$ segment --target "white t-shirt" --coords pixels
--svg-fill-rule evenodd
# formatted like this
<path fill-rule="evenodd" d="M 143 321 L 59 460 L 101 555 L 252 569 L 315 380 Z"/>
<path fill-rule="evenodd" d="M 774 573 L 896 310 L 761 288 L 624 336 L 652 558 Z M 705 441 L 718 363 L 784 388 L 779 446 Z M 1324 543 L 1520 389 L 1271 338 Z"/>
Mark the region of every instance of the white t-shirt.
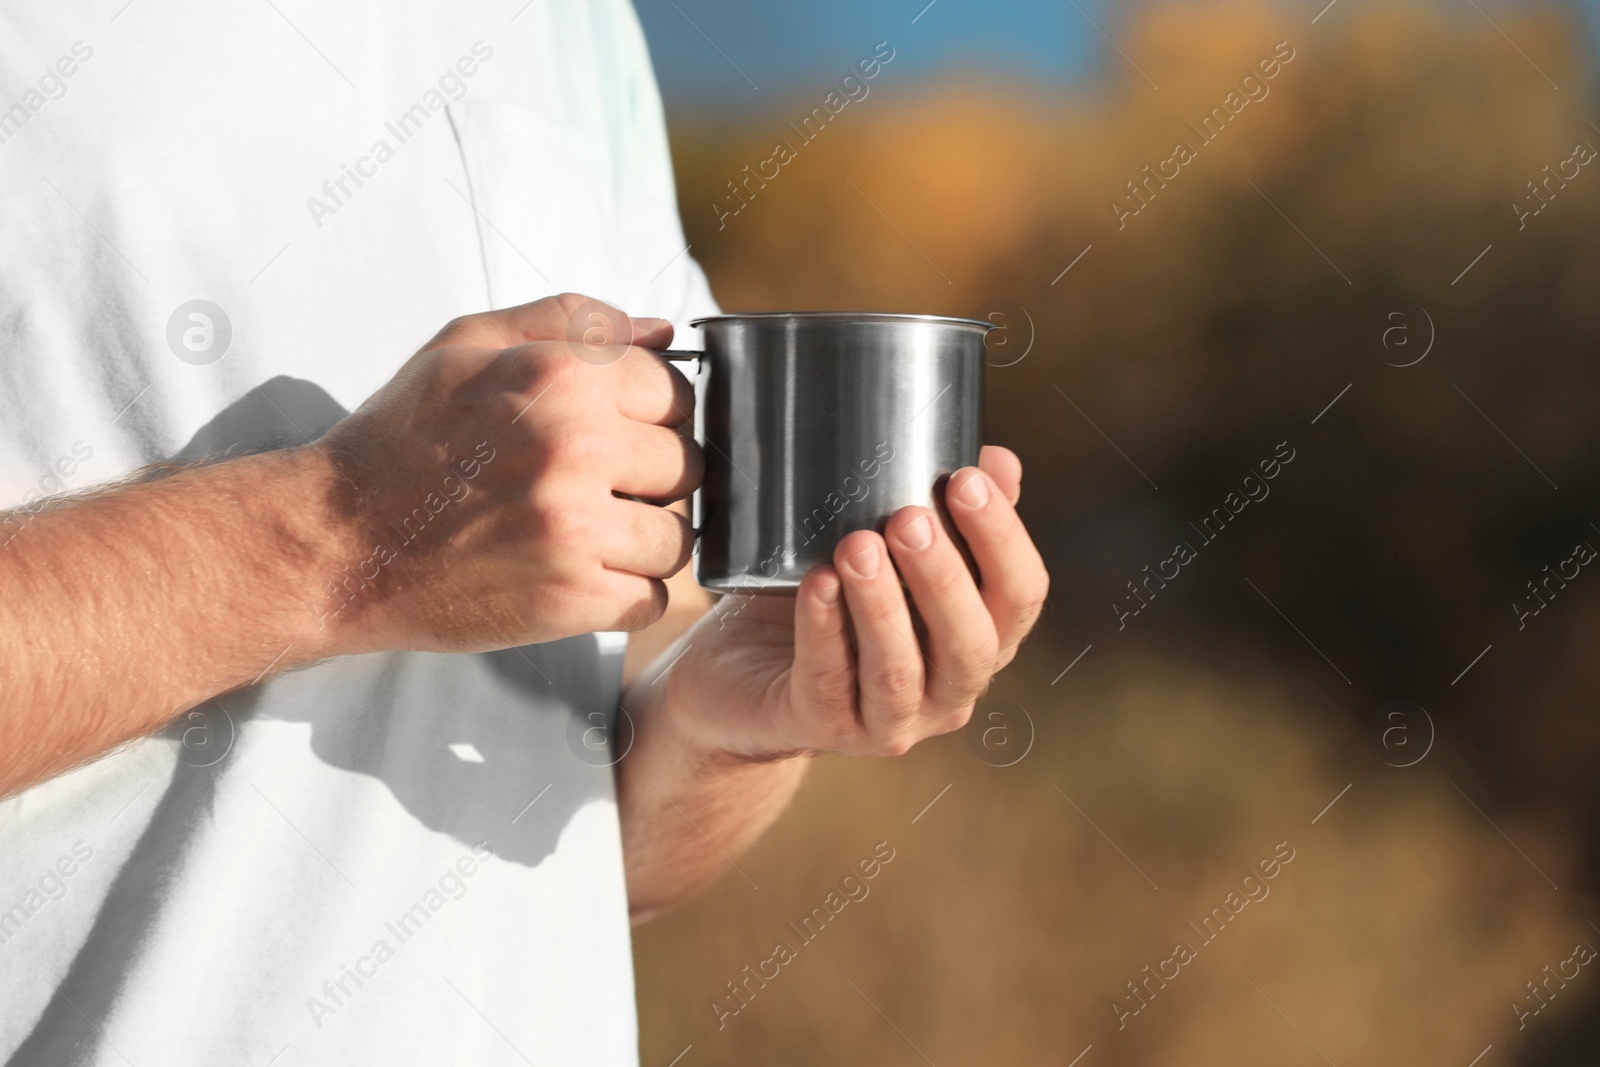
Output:
<path fill-rule="evenodd" d="M 463 0 L 428 4 L 71 0 L 0 7 L 0 507 L 104 482 L 150 462 L 306 439 L 358 405 L 450 317 L 572 289 L 678 323 L 716 310 L 679 225 L 661 110 L 640 28 L 626 0 Z M 616 634 L 480 655 L 379 654 L 328 661 L 209 703 L 167 730 L 0 804 L 0 1059 L 14 1065 L 631 1064 L 638 1062 L 630 944 L 612 772 L 595 724 L 615 712 L 624 640 Z M 0 551 L 27 551 L 27 514 L 0 525 Z"/>

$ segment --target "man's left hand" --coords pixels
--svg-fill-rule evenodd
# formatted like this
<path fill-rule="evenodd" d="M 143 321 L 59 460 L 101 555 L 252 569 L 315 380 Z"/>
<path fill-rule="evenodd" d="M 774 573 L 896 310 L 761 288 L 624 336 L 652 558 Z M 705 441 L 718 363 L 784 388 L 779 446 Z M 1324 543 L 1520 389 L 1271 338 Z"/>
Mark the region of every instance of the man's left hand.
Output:
<path fill-rule="evenodd" d="M 857 530 L 841 540 L 832 563 L 812 569 L 793 598 L 762 595 L 725 596 L 687 635 L 687 649 L 662 683 L 671 688 L 672 732 L 701 751 L 757 761 L 827 751 L 856 755 L 900 755 L 925 738 L 962 728 L 995 674 L 1010 661 L 1039 615 L 1049 584 L 1043 562 L 1014 508 L 1020 493 L 1021 462 L 1008 448 L 985 446 L 978 467 L 959 470 L 945 484 L 947 508 L 977 567 L 974 574 L 932 510 L 905 507 L 890 518 L 883 533 Z"/>

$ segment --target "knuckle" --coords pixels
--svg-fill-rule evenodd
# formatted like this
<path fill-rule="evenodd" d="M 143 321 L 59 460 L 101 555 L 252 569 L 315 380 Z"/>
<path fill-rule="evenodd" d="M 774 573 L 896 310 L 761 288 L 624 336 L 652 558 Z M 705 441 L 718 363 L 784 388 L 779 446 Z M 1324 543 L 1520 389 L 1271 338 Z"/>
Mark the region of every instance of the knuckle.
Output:
<path fill-rule="evenodd" d="M 547 390 L 562 392 L 572 389 L 577 385 L 579 368 L 575 359 L 568 358 L 569 354 L 544 342 L 515 348 L 528 363 L 530 370 L 527 388 L 536 396 Z"/>
<path fill-rule="evenodd" d="M 574 570 L 558 570 L 547 576 L 547 580 L 543 582 L 542 599 L 545 610 L 542 615 L 536 612 L 533 617 L 570 619 L 587 617 L 591 612 L 593 597 L 586 578 Z"/>
<path fill-rule="evenodd" d="M 981 687 L 985 685 L 993 671 L 999 653 L 998 642 L 992 636 L 982 641 L 967 643 L 953 650 L 949 658 L 952 674 L 958 678 L 971 681 L 972 686 Z"/>
<path fill-rule="evenodd" d="M 541 485 L 532 490 L 527 508 L 530 531 L 534 539 L 549 547 L 562 548 L 590 544 L 590 526 L 579 509 L 573 506 L 570 497 L 546 485 Z"/>
<path fill-rule="evenodd" d="M 479 320 L 479 316 L 475 314 L 466 314 L 450 319 L 439 333 L 440 338 L 455 339 L 470 335 L 474 332 Z"/>
<path fill-rule="evenodd" d="M 668 593 L 664 582 L 657 579 L 649 579 L 649 588 L 647 593 L 627 608 L 618 619 L 618 629 L 631 632 L 642 630 L 660 619 L 664 614 L 668 605 Z"/>
<path fill-rule="evenodd" d="M 596 303 L 594 299 L 585 295 L 568 291 L 546 298 L 561 314 L 568 323 L 569 329 L 573 318 L 587 307 Z"/>
<path fill-rule="evenodd" d="M 1047 599 L 1048 587 L 1047 582 L 1033 587 L 1021 598 L 1018 613 L 1019 620 L 1024 627 L 1031 627 L 1042 613 Z"/>
<path fill-rule="evenodd" d="M 1041 557 L 1035 551 L 1030 562 L 1029 573 L 1026 583 L 1027 594 L 1026 602 L 1029 607 L 1037 609 L 1042 606 L 1048 594 L 1051 582 L 1049 573 Z"/>
<path fill-rule="evenodd" d="M 866 684 L 870 690 L 899 697 L 912 692 L 920 693 L 923 683 L 923 676 L 919 663 L 900 660 L 893 660 L 875 666 L 866 671 Z"/>
<path fill-rule="evenodd" d="M 592 474 L 603 469 L 610 446 L 601 433 L 581 424 L 570 424 L 546 438 L 541 449 L 544 466 L 549 470 L 582 474 Z"/>
<path fill-rule="evenodd" d="M 1048 573 L 1041 564 L 1038 577 L 1034 585 L 1034 592 L 1028 603 L 1029 619 L 1036 618 L 1041 613 L 1047 599 L 1050 587 L 1050 579 Z"/>
<path fill-rule="evenodd" d="M 911 736 L 902 733 L 894 735 L 879 742 L 875 750 L 878 755 L 891 758 L 905 755 L 914 746 L 915 741 Z"/>
<path fill-rule="evenodd" d="M 452 338 L 448 343 L 437 346 L 428 351 L 420 367 L 424 377 L 433 387 L 449 389 L 481 367 L 481 350 Z"/>

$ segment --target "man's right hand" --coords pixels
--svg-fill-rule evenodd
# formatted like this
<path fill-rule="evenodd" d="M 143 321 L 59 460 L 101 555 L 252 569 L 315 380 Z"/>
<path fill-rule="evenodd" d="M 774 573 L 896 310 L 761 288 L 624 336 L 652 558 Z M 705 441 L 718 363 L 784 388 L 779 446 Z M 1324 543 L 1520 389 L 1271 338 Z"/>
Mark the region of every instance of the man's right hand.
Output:
<path fill-rule="evenodd" d="M 659 319 L 631 319 L 595 300 L 567 293 L 510 309 L 464 317 L 447 325 L 378 392 L 313 446 L 338 470 L 328 481 L 333 534 L 347 559 L 310 607 L 330 651 L 348 653 L 391 649 L 475 651 L 550 640 L 595 630 L 636 630 L 658 619 L 666 605 L 665 580 L 689 559 L 693 534 L 685 518 L 662 505 L 685 498 L 698 484 L 704 467 L 700 450 L 688 433 L 694 391 L 683 375 L 653 353 L 671 343 L 672 325 Z"/>
<path fill-rule="evenodd" d="M 678 570 L 689 556 L 691 536 L 683 517 L 659 505 L 684 497 L 701 479 L 702 455 L 685 433 L 693 405 L 689 383 L 651 351 L 671 342 L 671 325 L 659 320 L 633 320 L 597 301 L 566 295 L 449 324 L 358 410 L 314 443 L 179 469 L 51 502 L 50 506 L 0 515 L 0 632 L 17 637 L 0 644 L 0 798 L 159 728 L 185 709 L 276 672 L 336 655 L 385 650 L 477 651 L 601 630 L 643 628 L 662 613 L 666 595 L 662 579 Z"/>

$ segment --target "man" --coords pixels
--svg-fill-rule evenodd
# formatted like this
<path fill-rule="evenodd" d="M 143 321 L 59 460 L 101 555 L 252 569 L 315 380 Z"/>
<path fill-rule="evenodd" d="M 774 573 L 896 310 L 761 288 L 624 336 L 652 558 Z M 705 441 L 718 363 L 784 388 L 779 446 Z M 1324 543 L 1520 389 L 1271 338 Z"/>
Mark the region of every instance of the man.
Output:
<path fill-rule="evenodd" d="M 1001 449 L 949 480 L 949 510 L 978 561 L 979 585 L 929 511 L 906 508 L 879 533 L 853 533 L 793 598 L 763 598 L 716 613 L 683 568 L 692 544 L 679 502 L 700 478 L 688 382 L 655 354 L 690 317 L 716 310 L 678 227 L 659 103 L 634 13 L 622 0 L 497 5 L 462 0 L 381 17 L 355 5 L 64 4 L 0 13 L 0 62 L 16 100 L 0 99 L 0 411 L 0 706 L 0 1052 L 11 1064 L 636 1063 L 629 926 L 700 891 L 777 816 L 816 751 L 898 755 L 922 738 L 957 728 L 1037 617 L 1047 578 L 1014 510 L 1021 465 Z M 599 305 L 563 289 L 662 314 L 582 345 L 570 339 Z M 915 636 L 902 577 L 927 631 Z"/>

